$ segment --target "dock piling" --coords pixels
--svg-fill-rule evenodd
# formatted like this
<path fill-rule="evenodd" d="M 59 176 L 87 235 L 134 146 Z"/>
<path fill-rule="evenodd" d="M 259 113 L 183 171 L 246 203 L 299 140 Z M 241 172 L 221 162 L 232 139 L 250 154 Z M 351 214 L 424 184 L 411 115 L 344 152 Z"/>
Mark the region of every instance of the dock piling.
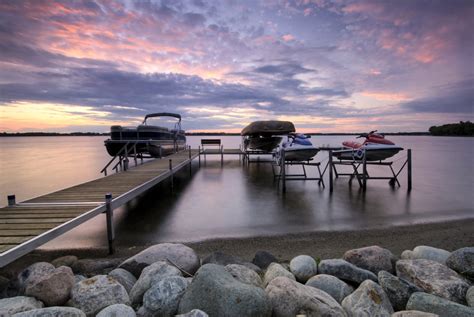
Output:
<path fill-rule="evenodd" d="M 170 176 L 171 190 L 173 190 L 174 184 L 174 179 L 173 170 L 172 159 L 169 159 L 169 164 Z"/>
<path fill-rule="evenodd" d="M 188 150 L 189 166 L 189 173 L 191 177 L 192 175 L 192 159 L 191 146 L 188 146 Z"/>
<path fill-rule="evenodd" d="M 407 152 L 407 160 L 408 164 L 407 169 L 407 175 L 408 179 L 407 180 L 408 183 L 407 188 L 409 192 L 412 188 L 412 154 L 411 149 L 408 149 Z"/>
<path fill-rule="evenodd" d="M 285 156 L 285 152 L 282 148 L 281 153 L 281 173 L 280 171 L 282 182 L 282 190 L 285 194 L 286 190 L 286 171 Z"/>
<path fill-rule="evenodd" d="M 333 191 L 333 165 L 332 154 L 332 150 L 329 150 L 328 165 L 329 163 L 329 185 L 330 193 L 334 192 Z"/>
<path fill-rule="evenodd" d="M 222 144 L 220 149 L 221 155 L 221 166 L 223 166 L 224 157 L 224 153 L 223 146 Z"/>
<path fill-rule="evenodd" d="M 367 165 L 366 156 L 366 152 L 364 149 L 363 159 L 363 163 L 362 161 L 363 166 L 362 181 L 363 192 L 364 191 L 366 191 L 367 179 Z"/>
<path fill-rule="evenodd" d="M 7 198 L 8 202 L 8 206 L 10 207 L 16 205 L 16 196 L 14 195 L 8 195 Z"/>
<path fill-rule="evenodd" d="M 201 167 L 201 146 L 198 146 L 198 166 Z"/>
<path fill-rule="evenodd" d="M 113 223 L 113 210 L 111 205 L 112 199 L 112 194 L 108 192 L 105 196 L 106 212 L 105 210 L 106 216 L 107 229 L 108 245 L 109 253 L 110 255 L 115 253 L 114 243 L 115 235 Z"/>

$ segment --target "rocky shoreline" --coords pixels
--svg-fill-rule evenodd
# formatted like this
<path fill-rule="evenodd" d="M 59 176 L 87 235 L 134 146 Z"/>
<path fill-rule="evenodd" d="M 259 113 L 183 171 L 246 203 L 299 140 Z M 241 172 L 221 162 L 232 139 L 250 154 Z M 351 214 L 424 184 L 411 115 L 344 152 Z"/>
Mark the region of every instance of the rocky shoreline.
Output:
<path fill-rule="evenodd" d="M 126 316 L 294 316 L 474 316 L 474 247 L 461 248 L 452 252 L 428 246 L 420 246 L 402 252 L 399 257 L 387 249 L 377 246 L 370 246 L 346 251 L 341 258 L 319 259 L 312 254 L 295 256 L 289 261 L 285 261 L 266 251 L 257 251 L 251 260 L 216 251 L 201 259 L 194 249 L 182 244 L 161 243 L 150 247 L 126 259 L 78 259 L 75 255 L 64 256 L 49 262 L 37 262 L 10 276 L 0 276 L 0 317 L 10 317 L 69 316 L 73 317 L 96 316 L 102 317 Z"/>

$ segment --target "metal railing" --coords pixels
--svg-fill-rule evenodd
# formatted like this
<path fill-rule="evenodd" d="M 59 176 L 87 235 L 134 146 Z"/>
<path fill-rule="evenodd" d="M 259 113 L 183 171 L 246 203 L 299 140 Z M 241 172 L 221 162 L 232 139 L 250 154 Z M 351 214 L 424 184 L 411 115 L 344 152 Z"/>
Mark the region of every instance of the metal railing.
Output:
<path fill-rule="evenodd" d="M 129 162 L 128 157 L 134 157 L 135 167 L 138 164 L 137 159 L 140 158 L 143 163 L 143 156 L 139 153 L 137 153 L 137 147 L 138 141 L 133 142 L 129 141 L 115 154 L 115 155 L 104 167 L 99 173 L 104 173 L 104 176 L 107 176 L 107 170 L 110 165 L 117 159 L 119 160 L 116 163 L 112 168 L 113 171 L 114 169 L 117 173 L 119 168 L 124 171 L 128 170 L 128 166 Z"/>

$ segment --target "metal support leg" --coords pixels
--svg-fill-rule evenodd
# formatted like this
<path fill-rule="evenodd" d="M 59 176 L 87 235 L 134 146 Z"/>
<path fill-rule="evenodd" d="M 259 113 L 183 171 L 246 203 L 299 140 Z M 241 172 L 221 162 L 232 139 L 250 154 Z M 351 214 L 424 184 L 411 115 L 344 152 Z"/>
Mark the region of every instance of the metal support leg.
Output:
<path fill-rule="evenodd" d="M 366 153 L 364 149 L 363 164 L 363 173 L 362 178 L 363 188 L 364 192 L 366 190 L 367 180 L 367 170 Z"/>
<path fill-rule="evenodd" d="M 412 188 L 412 154 L 411 149 L 408 149 L 407 152 L 407 160 L 408 164 L 407 169 L 408 169 L 407 174 L 408 180 L 407 178 L 408 184 L 408 190 L 410 191 Z"/>
<path fill-rule="evenodd" d="M 325 187 L 324 181 L 323 179 L 323 175 L 320 168 L 320 165 L 317 165 L 318 172 L 319 174 L 319 178 L 318 185 L 321 185 L 321 183 L 324 189 Z"/>
<path fill-rule="evenodd" d="M 282 182 L 282 188 L 283 192 L 286 192 L 286 172 L 285 155 L 285 151 L 283 150 L 281 150 L 281 173 L 280 171 Z"/>
<path fill-rule="evenodd" d="M 173 170 L 172 159 L 169 159 L 169 163 L 170 177 L 171 190 L 173 190 L 174 184 L 174 177 Z"/>
<path fill-rule="evenodd" d="M 221 153 L 221 166 L 223 166 L 224 156 L 223 146 L 222 144 L 220 149 Z"/>
<path fill-rule="evenodd" d="M 109 254 L 113 254 L 115 253 L 114 244 L 115 235 L 113 223 L 113 210 L 111 205 L 112 199 L 112 195 L 113 194 L 109 193 L 105 195 L 106 212 L 105 210 L 106 215 L 107 231 L 108 242 L 108 246 Z"/>
<path fill-rule="evenodd" d="M 191 156 L 192 158 L 191 150 L 191 146 L 188 147 L 189 167 L 189 173 L 191 177 L 192 175 L 192 161 Z"/>
<path fill-rule="evenodd" d="M 328 160 L 329 168 L 329 185 L 330 193 L 334 192 L 333 191 L 333 168 L 336 168 L 333 165 L 332 154 L 332 150 L 329 150 L 329 156 Z"/>
<path fill-rule="evenodd" d="M 7 198 L 8 202 L 8 206 L 10 207 L 16 205 L 16 196 L 14 195 L 8 195 Z"/>
<path fill-rule="evenodd" d="M 198 146 L 198 154 L 199 152 L 198 159 L 198 166 L 201 167 L 201 146 Z"/>

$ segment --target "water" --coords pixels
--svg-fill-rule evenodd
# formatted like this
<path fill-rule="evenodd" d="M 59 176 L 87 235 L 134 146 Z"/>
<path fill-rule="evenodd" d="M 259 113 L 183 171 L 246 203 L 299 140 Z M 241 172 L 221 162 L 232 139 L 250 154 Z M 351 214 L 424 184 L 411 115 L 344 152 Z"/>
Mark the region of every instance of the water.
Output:
<path fill-rule="evenodd" d="M 274 180 L 270 164 L 252 164 L 248 167 L 241 164 L 237 157 L 226 157 L 223 168 L 217 158 L 208 157 L 206 165 L 198 169 L 197 159 L 193 166 L 193 176 L 184 170 L 175 177 L 174 192 L 170 188 L 169 183 L 165 182 L 115 212 L 116 237 L 118 246 L 147 245 L 164 241 L 192 241 L 224 237 L 242 237 L 326 230 L 341 230 L 442 221 L 474 217 L 474 203 L 472 197 L 474 190 L 473 138 L 459 138 L 419 136 L 394 136 L 389 138 L 403 147 L 413 149 L 413 190 L 408 194 L 406 190 L 406 170 L 400 174 L 401 188 L 391 188 L 385 180 L 369 181 L 367 191 L 363 193 L 355 181 L 350 187 L 347 177 L 336 179 L 333 195 L 313 181 L 298 181 L 288 182 L 286 195 L 282 194 Z M 109 159 L 103 146 L 104 137 L 17 137 L 13 138 L 0 138 L 0 205 L 6 205 L 6 195 L 14 193 L 20 201 L 99 177 L 99 171 Z M 101 215 L 47 244 L 43 248 L 71 248 L 104 247 L 106 243 L 105 218 Z M 337 145 L 351 136 L 318 136 L 311 139 L 315 145 Z M 236 136 L 216 136 L 222 139 L 225 148 L 237 148 L 242 140 Z M 201 138 L 209 137 L 188 136 L 188 144 L 196 149 Z M 396 169 L 400 167 L 407 155 L 403 152 L 394 157 Z M 327 162 L 327 154 L 322 152 L 316 156 L 316 161 Z M 372 170 L 371 175 L 387 175 L 387 170 Z M 316 170 L 309 168 L 308 173 L 315 176 Z M 295 166 L 291 172 L 299 172 Z"/>

